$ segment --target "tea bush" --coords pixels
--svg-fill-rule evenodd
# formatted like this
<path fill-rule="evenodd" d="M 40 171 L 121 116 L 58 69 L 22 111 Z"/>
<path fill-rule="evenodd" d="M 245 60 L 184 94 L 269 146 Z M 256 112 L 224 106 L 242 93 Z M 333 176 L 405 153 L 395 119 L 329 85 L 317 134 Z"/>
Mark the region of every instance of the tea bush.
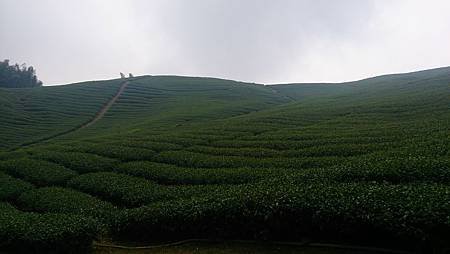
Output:
<path fill-rule="evenodd" d="M 63 185 L 71 178 L 77 175 L 74 171 L 57 164 L 45 161 L 38 160 L 25 158 L 21 158 L 23 159 L 19 159 L 4 161 L 0 162 L 0 170 L 5 172 L 15 177 L 20 178 L 24 180 L 32 183 L 39 186 L 59 185 Z"/>
<path fill-rule="evenodd" d="M 151 150 L 143 148 L 130 147 L 113 145 L 107 145 L 87 143 L 74 143 L 71 147 L 70 152 L 77 152 L 88 153 L 110 158 L 114 159 L 118 159 L 122 161 L 145 160 L 151 160 L 156 153 Z"/>
<path fill-rule="evenodd" d="M 0 201 L 9 200 L 14 200 L 22 193 L 29 190 L 33 189 L 33 185 L 20 179 L 14 178 L 8 175 L 1 172 L 0 173 Z"/>
<path fill-rule="evenodd" d="M 111 171 L 114 166 L 119 161 L 114 159 L 103 157 L 98 155 L 85 153 L 75 152 L 66 152 L 44 151 L 39 151 L 32 156 L 41 160 L 45 160 L 59 164 L 76 171 L 80 173 L 94 172 L 107 171 Z"/>
<path fill-rule="evenodd" d="M 448 220 L 450 191 L 448 186 L 432 184 L 410 185 L 356 184 L 331 184 L 327 183 L 297 184 L 285 181 L 275 181 L 255 186 L 239 187 L 212 194 L 206 197 L 158 203 L 124 211 L 119 219 L 116 234 L 137 239 L 156 237 L 162 238 L 207 237 L 235 237 L 265 239 L 297 239 L 306 235 L 329 239 L 360 242 L 364 241 L 383 246 L 383 241 L 387 239 L 402 241 L 406 239 L 415 239 L 421 241 L 444 237 L 450 230 L 450 221 Z"/>
<path fill-rule="evenodd" d="M 68 186 L 78 190 L 98 196 L 117 204 L 125 206 L 138 206 L 160 200 L 164 200 L 170 198 L 170 194 L 161 186 L 158 185 L 154 182 L 140 178 L 119 174 L 107 172 L 103 172 L 101 173 L 92 173 L 81 175 L 71 180 L 68 184 Z"/>
<path fill-rule="evenodd" d="M 275 174 L 281 170 L 241 168 L 218 168 L 210 169 L 202 168 L 198 169 L 194 168 L 183 168 L 168 164 L 144 161 L 138 161 L 134 162 L 130 162 L 118 165 L 116 171 L 122 173 L 140 177 L 155 181 L 161 184 L 238 184 L 254 182 Z"/>
<path fill-rule="evenodd" d="M 113 219 L 116 211 L 115 207 L 109 203 L 84 193 L 65 188 L 55 187 L 45 187 L 25 192 L 19 197 L 17 201 L 21 208 L 25 210 L 37 212 L 42 212 L 61 213 L 82 215 L 100 219 L 104 222 L 108 222 Z"/>
<path fill-rule="evenodd" d="M 36 252 L 45 253 L 84 253 L 89 251 L 93 240 L 99 231 L 99 224 L 93 219 L 88 217 L 65 214 L 43 214 L 24 212 L 18 210 L 6 203 L 0 203 L 0 245 L 2 250 L 11 251 L 17 253 L 32 253 Z"/>
<path fill-rule="evenodd" d="M 370 157 L 366 159 L 362 159 L 354 160 L 339 166 L 332 168 L 330 174 L 336 175 L 338 181 L 372 181 L 398 183 L 419 182 L 427 182 L 450 183 L 450 160 L 446 158 L 412 157 L 408 157 L 404 158 L 400 157 L 395 157 L 384 156 L 380 157 Z"/>

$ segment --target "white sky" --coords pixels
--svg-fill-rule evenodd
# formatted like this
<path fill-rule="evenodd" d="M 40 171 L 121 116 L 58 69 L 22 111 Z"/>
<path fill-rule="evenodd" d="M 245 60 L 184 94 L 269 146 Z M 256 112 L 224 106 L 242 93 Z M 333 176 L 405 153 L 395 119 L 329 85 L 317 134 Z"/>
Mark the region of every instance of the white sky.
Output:
<path fill-rule="evenodd" d="M 209 76 L 262 83 L 311 82 L 336 82 L 352 80 L 388 73 L 406 72 L 450 65 L 450 1 L 443 0 L 238 0 L 24 0 L 0 0 L 0 58 L 35 66 L 39 77 L 46 85 L 119 77 L 119 72 L 139 74 L 167 74 L 197 76 Z"/>

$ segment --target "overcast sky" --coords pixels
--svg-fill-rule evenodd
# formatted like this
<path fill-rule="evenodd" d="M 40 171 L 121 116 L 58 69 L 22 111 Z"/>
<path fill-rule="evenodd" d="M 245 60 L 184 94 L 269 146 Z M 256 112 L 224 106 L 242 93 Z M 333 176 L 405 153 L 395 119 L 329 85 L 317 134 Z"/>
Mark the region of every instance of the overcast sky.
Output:
<path fill-rule="evenodd" d="M 31 65 L 37 69 L 39 78 L 47 85 L 119 77 L 119 72 L 140 74 L 170 74 L 196 76 L 209 76 L 262 83 L 309 82 L 335 82 L 353 80 L 388 73 L 404 72 L 450 65 L 450 0 L 236 0 L 9 0 L 0 0 L 0 58 Z"/>

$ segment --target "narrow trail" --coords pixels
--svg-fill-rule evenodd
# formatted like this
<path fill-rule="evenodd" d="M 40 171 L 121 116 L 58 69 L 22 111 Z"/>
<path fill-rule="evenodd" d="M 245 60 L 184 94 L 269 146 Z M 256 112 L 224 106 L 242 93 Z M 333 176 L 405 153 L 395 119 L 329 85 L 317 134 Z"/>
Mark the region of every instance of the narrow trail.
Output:
<path fill-rule="evenodd" d="M 292 102 L 294 101 L 298 101 L 297 100 L 287 95 L 284 95 L 282 94 L 277 90 L 272 87 L 274 85 L 263 85 L 272 91 L 274 93 L 278 95 L 283 97 L 284 98 Z"/>
<path fill-rule="evenodd" d="M 105 114 L 111 107 L 116 101 L 120 96 L 126 88 L 129 83 L 129 81 L 125 81 L 121 86 L 116 94 L 112 99 L 108 101 L 108 103 L 101 108 L 100 111 L 98 111 L 96 115 L 93 119 L 86 123 L 85 123 L 73 131 L 91 126 L 92 125 L 102 118 Z"/>
<path fill-rule="evenodd" d="M 105 105 L 96 113 L 95 117 L 87 122 L 86 122 L 81 125 L 60 133 L 33 141 L 32 142 L 24 143 L 10 150 L 10 151 L 14 151 L 18 149 L 39 143 L 46 141 L 65 135 L 76 131 L 90 126 L 92 125 L 102 118 L 105 114 L 112 106 L 120 96 L 129 84 L 129 81 L 124 81 L 121 85 L 114 97 L 109 100 L 106 105 Z"/>

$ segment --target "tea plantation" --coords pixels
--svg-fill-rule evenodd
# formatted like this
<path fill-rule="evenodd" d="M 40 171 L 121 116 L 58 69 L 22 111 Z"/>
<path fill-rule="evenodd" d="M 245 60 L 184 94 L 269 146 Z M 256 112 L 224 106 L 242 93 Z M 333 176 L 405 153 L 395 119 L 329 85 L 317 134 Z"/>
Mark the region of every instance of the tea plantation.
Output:
<path fill-rule="evenodd" d="M 444 251 L 449 248 L 450 226 L 450 67 L 411 73 L 388 75 L 342 84 L 298 84 L 262 85 L 217 79 L 169 76 L 144 76 L 128 79 L 129 83 L 118 99 L 100 120 L 86 128 L 81 128 L 115 95 L 123 80 L 90 82 L 61 86 L 0 90 L 0 249 L 17 252 L 74 253 L 89 252 L 93 241 L 155 243 L 193 238 L 298 241 L 303 239 L 409 250 L 426 253 Z"/>

